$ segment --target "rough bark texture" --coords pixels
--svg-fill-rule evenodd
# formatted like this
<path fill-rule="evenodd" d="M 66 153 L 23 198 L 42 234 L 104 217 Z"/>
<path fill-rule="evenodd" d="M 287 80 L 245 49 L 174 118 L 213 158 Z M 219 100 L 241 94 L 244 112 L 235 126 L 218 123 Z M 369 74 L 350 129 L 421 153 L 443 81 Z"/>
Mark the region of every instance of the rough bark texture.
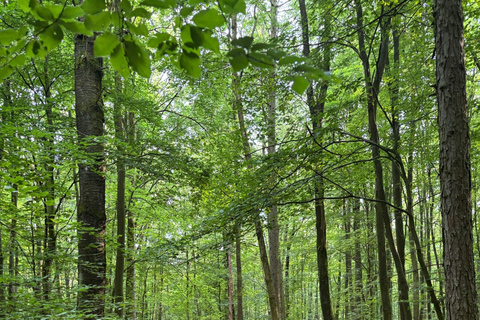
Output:
<path fill-rule="evenodd" d="M 79 223 L 78 234 L 78 282 L 80 286 L 87 288 L 78 292 L 78 309 L 83 311 L 89 317 L 102 317 L 104 313 L 104 301 L 106 278 L 105 228 L 106 224 L 105 206 L 104 148 L 99 138 L 103 136 L 104 118 L 102 96 L 102 60 L 94 57 L 93 50 L 94 38 L 81 35 L 75 35 L 75 101 L 76 125 L 80 148 L 88 155 L 88 160 L 79 162 L 79 179 L 80 195 L 77 212 L 77 219 Z"/>
<path fill-rule="evenodd" d="M 470 144 L 466 90 L 466 77 L 464 43 L 462 0 L 436 0 L 434 9 L 435 27 L 436 73 L 440 154 L 441 207 L 443 232 L 446 306 L 446 318 L 450 320 L 460 319 L 464 320 L 477 319 L 477 312 L 473 247 L 470 160 Z"/>

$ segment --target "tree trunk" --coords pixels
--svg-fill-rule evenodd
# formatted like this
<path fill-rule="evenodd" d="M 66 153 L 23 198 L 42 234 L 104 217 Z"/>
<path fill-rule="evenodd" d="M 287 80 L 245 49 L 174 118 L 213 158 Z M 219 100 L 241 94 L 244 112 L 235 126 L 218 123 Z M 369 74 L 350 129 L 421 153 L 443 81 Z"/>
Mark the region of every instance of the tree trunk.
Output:
<path fill-rule="evenodd" d="M 80 149 L 89 156 L 89 161 L 79 161 L 79 175 L 80 197 L 78 205 L 77 218 L 79 224 L 78 231 L 78 285 L 85 289 L 78 292 L 78 309 L 84 312 L 88 316 L 104 317 L 104 307 L 106 274 L 105 228 L 106 224 L 105 203 L 105 179 L 104 148 L 102 142 L 104 120 L 102 96 L 102 60 L 94 57 L 93 50 L 94 38 L 81 35 L 75 35 L 75 101 L 76 123 Z"/>
<path fill-rule="evenodd" d="M 379 136 L 376 121 L 376 116 L 377 100 L 381 82 L 388 57 L 388 32 L 387 28 L 390 24 L 390 19 L 388 16 L 387 21 L 382 21 L 386 18 L 380 18 L 381 34 L 382 35 L 376 68 L 375 76 L 373 80 L 371 76 L 369 59 L 366 52 L 363 27 L 363 13 L 360 0 L 356 0 L 358 34 L 359 44 L 359 53 L 363 65 L 367 97 L 369 130 L 371 137 L 371 148 L 375 174 L 375 199 L 379 201 L 375 204 L 376 218 L 376 226 L 378 250 L 379 268 L 379 277 L 382 300 L 382 307 L 384 320 L 388 320 L 392 319 L 392 308 L 389 293 L 388 277 L 386 264 L 385 239 L 386 234 L 388 243 L 395 265 L 397 273 L 400 296 L 400 304 L 401 312 L 405 319 L 411 320 L 412 317 L 408 299 L 408 293 L 409 289 L 402 263 L 394 242 L 386 200 L 383 178 L 383 167 L 380 159 Z M 383 16 L 384 10 L 383 6 L 381 16 Z"/>
<path fill-rule="evenodd" d="M 397 106 L 399 90 L 398 75 L 400 55 L 399 40 L 398 31 L 394 28 L 392 32 L 393 40 L 393 66 L 389 65 L 392 76 L 392 80 L 389 84 L 389 90 L 392 107 L 392 119 L 391 124 L 392 128 L 393 150 L 397 152 L 400 145 L 400 123 L 399 123 Z M 402 213 L 399 209 L 403 207 L 402 194 L 402 189 L 400 169 L 394 158 L 392 161 L 392 186 L 393 202 L 396 208 L 394 209 L 396 241 L 397 249 L 400 261 L 403 268 L 403 272 L 405 272 L 405 238 Z M 403 320 L 407 319 L 408 316 L 399 302 L 400 310 L 400 318 Z M 400 301 L 409 298 L 404 296 L 405 293 L 400 286 L 400 281 L 397 285 L 400 293 Z"/>
<path fill-rule="evenodd" d="M 134 213 L 130 207 L 133 204 L 129 200 L 129 208 L 127 211 L 127 255 L 126 259 L 128 264 L 126 270 L 125 299 L 127 303 L 126 318 L 128 319 L 137 320 L 136 302 L 136 278 L 135 255 L 135 217 Z M 127 142 L 132 146 L 135 142 L 135 118 L 134 113 L 130 112 L 129 111 L 127 121 L 127 128 L 126 132 L 127 136 Z M 131 179 L 131 184 L 135 185 L 135 175 Z"/>
<path fill-rule="evenodd" d="M 315 179 L 314 184 L 315 210 L 317 238 L 316 242 L 318 275 L 320 295 L 323 318 L 326 320 L 331 320 L 335 319 L 330 296 L 327 247 L 326 249 L 326 227 L 325 210 L 323 196 L 324 198 L 323 178 L 320 176 Z M 319 96 L 316 102 L 314 100 L 314 93 L 311 85 L 307 90 L 307 101 L 310 111 L 314 132 L 321 130 L 325 99 L 326 93 L 328 89 L 328 83 L 324 82 L 321 86 Z M 308 57 L 310 54 L 309 31 L 308 18 L 304 0 L 299 0 L 299 5 L 301 18 L 303 49 L 304 56 Z M 321 67 L 327 72 L 330 68 L 330 47 L 328 44 L 324 50 L 324 62 Z M 330 19 L 327 18 L 325 24 L 328 29 Z"/>
<path fill-rule="evenodd" d="M 260 257 L 264 274 L 264 278 L 267 290 L 270 310 L 271 320 L 276 320 L 280 319 L 278 310 L 277 299 L 275 293 L 273 281 L 269 264 L 268 257 L 263 228 L 259 215 L 257 215 L 254 222 L 256 235 L 259 247 Z M 246 127 L 244 114 L 242 104 L 242 98 L 240 92 L 240 76 L 235 71 L 233 74 L 233 95 L 234 93 L 233 109 L 237 114 L 239 127 L 242 140 L 244 156 L 246 161 L 251 160 L 251 155 L 250 144 L 248 134 Z M 236 17 L 233 17 L 232 22 L 232 36 L 235 40 L 237 35 L 236 21 Z M 254 168 L 249 165 L 250 170 Z"/>
<path fill-rule="evenodd" d="M 53 126 L 53 108 L 51 100 L 51 83 L 49 75 L 49 59 L 48 54 L 45 58 L 44 73 L 45 78 L 43 83 L 44 87 L 45 103 L 45 112 L 47 124 L 47 132 L 50 134 L 44 139 L 48 153 L 48 162 L 45 167 L 46 175 L 46 179 L 45 184 L 48 190 L 48 195 L 44 203 L 45 211 L 45 223 L 44 246 L 44 253 L 45 257 L 42 270 L 43 291 L 44 299 L 48 300 L 53 285 L 52 278 L 52 266 L 56 251 L 56 240 L 55 223 L 54 221 L 56 212 L 54 203 L 55 199 L 55 177 L 54 166 L 55 162 L 54 145 L 54 136 L 55 132 Z"/>
<path fill-rule="evenodd" d="M 475 274 L 473 248 L 470 155 L 470 144 L 466 90 L 466 79 L 462 0 L 436 0 L 434 7 L 436 63 L 436 83 L 438 107 L 438 121 L 439 127 L 441 204 L 443 233 L 446 305 L 447 319 L 452 320 L 460 319 L 464 320 L 477 319 L 478 308 L 476 303 Z"/>
<path fill-rule="evenodd" d="M 363 307 L 364 303 L 363 294 L 363 273 L 362 268 L 363 268 L 361 255 L 361 251 L 359 237 L 357 234 L 360 229 L 359 222 L 359 216 L 358 218 L 360 207 L 359 200 L 355 200 L 354 214 L 353 229 L 355 235 L 355 252 L 354 257 L 355 279 L 355 294 L 354 311 L 354 315 L 353 319 L 363 319 Z"/>
<path fill-rule="evenodd" d="M 117 238 L 116 261 L 115 267 L 114 290 L 115 313 L 122 319 L 124 312 L 123 300 L 124 302 L 124 280 L 125 258 L 125 232 L 126 228 L 125 195 L 125 188 L 126 174 L 122 144 L 124 141 L 124 134 L 121 101 L 121 97 L 116 97 L 114 104 L 114 114 L 115 136 L 118 154 L 117 161 L 117 202 L 116 206 L 117 218 Z M 121 95 L 122 89 L 121 78 L 116 74 L 115 81 L 116 92 Z"/>
<path fill-rule="evenodd" d="M 280 258 L 280 233 L 278 219 L 278 207 L 274 204 L 269 208 L 268 217 L 269 260 L 275 293 L 275 297 L 277 301 L 278 313 L 280 319 L 285 320 L 284 292 L 282 265 Z M 270 85 L 268 93 L 269 97 L 266 122 L 267 124 L 267 150 L 269 157 L 274 157 L 276 150 L 276 90 L 276 77 L 275 72 L 271 72 L 268 81 Z M 270 0 L 271 7 L 270 18 L 271 21 L 270 36 L 273 39 L 277 37 L 277 17 L 278 5 L 277 0 Z M 275 169 L 273 169 L 270 184 L 274 185 L 276 181 Z"/>
<path fill-rule="evenodd" d="M 241 226 L 237 224 L 236 229 L 235 241 L 236 247 L 236 251 L 235 255 L 236 259 L 236 269 L 237 275 L 236 282 L 237 288 L 236 292 L 237 300 L 237 320 L 244 320 L 243 311 L 243 284 L 242 271 L 241 248 Z"/>
<path fill-rule="evenodd" d="M 18 191 L 18 187 L 15 183 L 13 186 L 13 192 L 11 192 L 11 207 L 14 212 L 13 213 L 14 218 L 11 219 L 10 230 L 9 256 L 9 273 L 8 296 L 11 304 L 14 302 L 15 296 L 18 290 L 17 281 L 18 280 L 16 276 L 18 272 L 18 263 L 17 232 L 17 219 Z"/>

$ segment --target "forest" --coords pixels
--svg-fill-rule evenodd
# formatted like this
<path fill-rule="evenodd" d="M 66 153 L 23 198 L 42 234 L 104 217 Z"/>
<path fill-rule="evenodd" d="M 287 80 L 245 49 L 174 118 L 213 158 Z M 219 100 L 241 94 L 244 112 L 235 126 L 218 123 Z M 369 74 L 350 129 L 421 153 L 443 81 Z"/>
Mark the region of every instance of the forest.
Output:
<path fill-rule="evenodd" d="M 473 0 L 375 0 L 1 0 L 0 13 L 0 319 L 106 319 L 199 320 L 290 319 L 477 320 L 480 282 L 480 171 L 480 66 L 480 2 Z"/>

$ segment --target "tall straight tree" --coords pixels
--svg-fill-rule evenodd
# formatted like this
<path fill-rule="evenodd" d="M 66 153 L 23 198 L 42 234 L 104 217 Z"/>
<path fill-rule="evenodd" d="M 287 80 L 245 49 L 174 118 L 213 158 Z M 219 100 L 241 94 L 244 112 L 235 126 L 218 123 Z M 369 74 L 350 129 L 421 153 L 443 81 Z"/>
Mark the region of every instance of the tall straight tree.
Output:
<path fill-rule="evenodd" d="M 275 203 L 269 208 L 268 217 L 268 227 L 269 253 L 270 267 L 280 319 L 285 319 L 284 291 L 282 265 L 280 258 L 280 231 L 278 220 L 278 208 Z M 276 78 L 275 72 L 269 73 L 269 85 L 268 91 L 269 100 L 267 104 L 266 120 L 267 126 L 267 152 L 270 157 L 274 157 L 276 150 L 276 111 L 277 107 Z M 271 0 L 270 21 L 270 37 L 273 39 L 277 37 L 277 27 L 278 5 L 277 0 Z M 276 175 L 272 172 L 271 179 L 272 186 L 275 183 Z"/>
<path fill-rule="evenodd" d="M 443 230 L 446 308 L 447 319 L 452 320 L 460 319 L 464 320 L 477 319 L 478 310 L 476 300 L 474 257 L 473 250 L 470 153 L 470 143 L 466 89 L 466 73 L 464 43 L 463 10 L 461 0 L 436 0 L 434 9 L 435 27 L 436 73 L 440 154 L 440 173 L 442 224 Z"/>
<path fill-rule="evenodd" d="M 320 176 L 315 179 L 314 184 L 315 210 L 317 239 L 316 245 L 318 276 L 322 313 L 324 320 L 331 320 L 335 319 L 330 296 L 330 292 L 327 249 L 326 240 L 326 226 L 324 196 L 323 178 Z M 319 97 L 315 99 L 314 89 L 311 85 L 307 90 L 307 101 L 312 121 L 312 125 L 314 132 L 321 129 L 326 95 L 328 88 L 328 82 L 324 82 L 320 88 Z M 299 6 L 301 18 L 303 53 L 304 57 L 310 57 L 309 26 L 305 0 L 299 0 Z M 329 43 L 324 47 L 322 68 L 326 71 L 330 70 L 331 51 Z M 325 21 L 326 32 L 324 32 L 324 40 L 328 41 L 331 20 L 328 15 Z"/>
<path fill-rule="evenodd" d="M 93 51 L 94 37 L 77 34 L 75 38 L 75 100 L 76 126 L 80 148 L 86 155 L 86 160 L 79 161 L 79 182 L 80 194 L 77 211 L 78 231 L 78 285 L 86 288 L 78 292 L 78 309 L 84 312 L 87 318 L 92 317 L 102 317 L 104 313 L 104 300 L 106 280 L 106 264 L 105 235 L 106 219 L 105 208 L 104 147 L 101 139 L 104 132 L 104 117 L 102 95 L 102 60 L 95 57 Z"/>

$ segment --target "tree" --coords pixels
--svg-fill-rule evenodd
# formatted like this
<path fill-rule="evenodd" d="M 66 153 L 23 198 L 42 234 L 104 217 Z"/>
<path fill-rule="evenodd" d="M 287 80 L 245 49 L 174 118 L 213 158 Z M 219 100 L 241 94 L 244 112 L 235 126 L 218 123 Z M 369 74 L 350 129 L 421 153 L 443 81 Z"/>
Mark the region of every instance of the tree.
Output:
<path fill-rule="evenodd" d="M 434 6 L 435 28 L 436 84 L 436 93 L 438 104 L 438 115 L 440 154 L 440 168 L 441 202 L 444 251 L 445 285 L 447 319 L 476 319 L 478 314 L 477 299 L 475 284 L 475 269 L 473 251 L 470 152 L 470 146 L 469 125 L 466 90 L 466 69 L 465 62 L 463 16 L 462 1 L 446 0 L 436 0 Z"/>
<path fill-rule="evenodd" d="M 79 147 L 85 152 L 86 160 L 79 161 L 78 168 L 80 195 L 77 212 L 77 219 L 79 223 L 78 234 L 78 279 L 79 285 L 84 287 L 78 294 L 78 309 L 86 313 L 87 317 L 102 317 L 104 313 L 106 277 L 106 262 L 105 239 L 106 218 L 105 207 L 105 178 L 104 149 L 102 139 L 104 128 L 104 118 L 102 96 L 102 58 L 95 58 L 93 51 L 94 37 L 77 34 L 75 38 L 75 104 L 76 124 Z"/>

